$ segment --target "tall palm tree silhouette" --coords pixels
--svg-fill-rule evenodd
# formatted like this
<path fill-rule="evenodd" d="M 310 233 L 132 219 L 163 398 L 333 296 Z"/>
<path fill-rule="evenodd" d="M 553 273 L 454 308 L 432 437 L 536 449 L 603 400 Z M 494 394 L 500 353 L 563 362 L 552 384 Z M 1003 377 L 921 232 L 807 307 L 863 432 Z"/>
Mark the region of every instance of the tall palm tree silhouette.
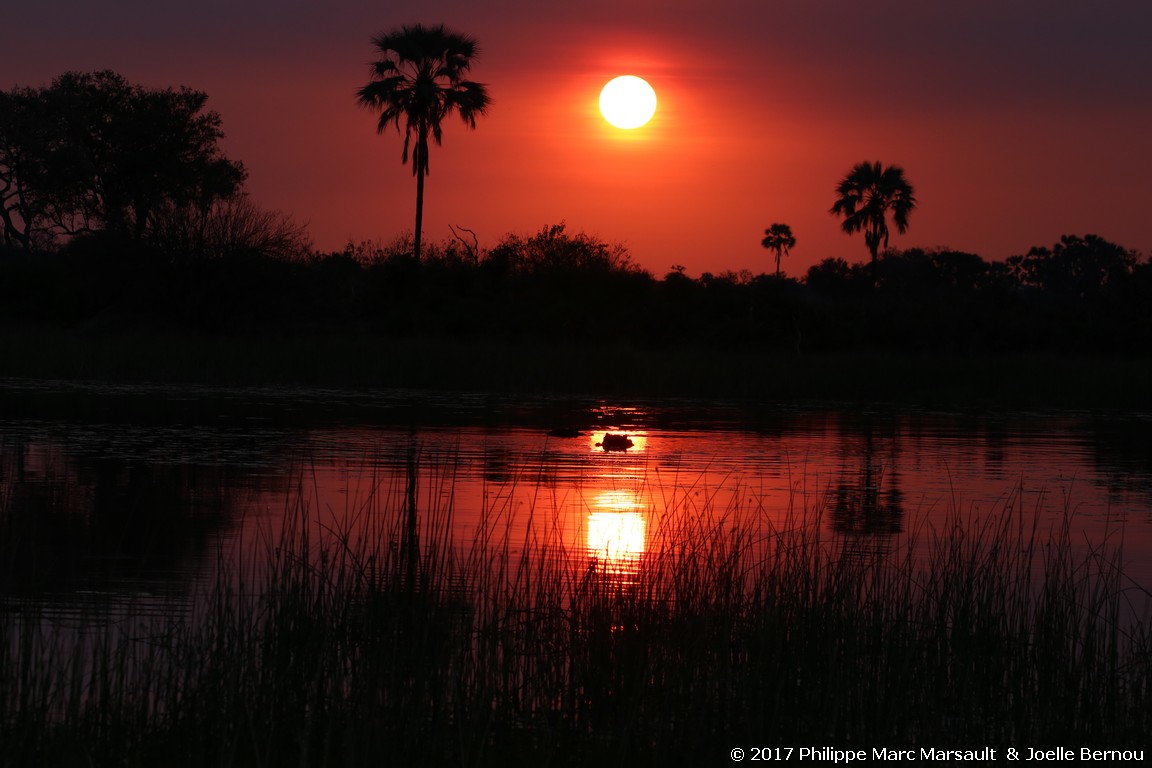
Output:
<path fill-rule="evenodd" d="M 765 237 L 762 241 L 762 246 L 775 253 L 776 271 L 776 277 L 780 276 L 780 263 L 782 255 L 787 255 L 791 247 L 795 247 L 796 241 L 788 224 L 774 223 L 765 232 Z"/>
<path fill-rule="evenodd" d="M 843 217 L 842 230 L 849 235 L 862 230 L 871 256 L 870 268 L 874 285 L 876 281 L 877 257 L 881 242 L 887 249 L 889 238 L 887 215 L 891 212 L 893 222 L 901 234 L 907 230 L 909 215 L 916 205 L 913 188 L 905 178 L 903 168 L 896 166 L 885 167 L 879 162 L 863 162 L 858 164 L 842 179 L 837 188 L 838 198 L 829 213 Z"/>
<path fill-rule="evenodd" d="M 376 132 L 382 133 L 392 124 L 399 130 L 404 119 L 404 144 L 402 161 L 407 164 L 410 150 L 417 183 L 414 259 L 420 261 L 423 210 L 424 181 L 429 172 L 428 152 L 430 135 L 438 146 L 442 141 L 442 120 L 455 110 L 470 128 L 475 128 L 477 117 L 485 114 L 491 100 L 484 85 L 463 79 L 478 54 L 477 42 L 470 37 L 447 30 L 443 25 L 428 27 L 419 24 L 400 28 L 373 38 L 372 42 L 382 57 L 372 64 L 372 80 L 358 91 L 358 102 L 364 107 L 381 110 Z"/>

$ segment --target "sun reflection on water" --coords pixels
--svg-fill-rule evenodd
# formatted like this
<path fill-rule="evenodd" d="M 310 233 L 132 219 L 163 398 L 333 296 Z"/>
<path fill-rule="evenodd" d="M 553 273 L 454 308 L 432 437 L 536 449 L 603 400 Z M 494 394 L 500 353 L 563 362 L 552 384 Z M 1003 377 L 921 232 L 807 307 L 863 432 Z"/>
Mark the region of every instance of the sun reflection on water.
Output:
<path fill-rule="evenodd" d="M 591 508 L 587 520 L 588 532 L 587 543 L 589 555 L 603 565 L 613 568 L 625 568 L 636 563 L 645 551 L 646 520 L 640 500 L 635 494 L 619 490 L 605 490 L 597 493 L 591 501 Z"/>
<path fill-rule="evenodd" d="M 634 563 L 643 555 L 645 548 L 646 521 L 643 514 L 636 512 L 599 512 L 591 512 L 588 517 L 588 547 L 589 555 L 607 565 L 618 566 L 626 566 Z"/>

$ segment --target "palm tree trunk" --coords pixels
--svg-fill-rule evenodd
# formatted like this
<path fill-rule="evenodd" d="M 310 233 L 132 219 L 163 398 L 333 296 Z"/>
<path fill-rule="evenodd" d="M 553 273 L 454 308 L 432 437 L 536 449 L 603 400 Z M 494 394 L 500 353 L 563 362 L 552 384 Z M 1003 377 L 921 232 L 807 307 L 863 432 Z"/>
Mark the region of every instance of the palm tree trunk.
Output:
<path fill-rule="evenodd" d="M 427 140 L 428 127 L 422 120 L 419 127 L 419 134 L 417 148 L 418 155 L 414 160 L 416 166 L 417 184 L 416 216 L 414 238 L 414 261 L 419 264 L 421 257 L 424 184 L 427 171 L 427 153 L 428 149 Z"/>
<path fill-rule="evenodd" d="M 869 249 L 871 258 L 870 263 L 870 275 L 872 288 L 875 289 L 877 285 L 878 271 L 878 253 L 881 240 L 881 233 L 873 229 L 867 230 L 865 236 L 866 244 Z"/>
<path fill-rule="evenodd" d="M 414 238 L 414 260 L 419 264 L 421 257 L 422 208 L 423 204 L 424 171 L 418 170 L 416 212 Z"/>

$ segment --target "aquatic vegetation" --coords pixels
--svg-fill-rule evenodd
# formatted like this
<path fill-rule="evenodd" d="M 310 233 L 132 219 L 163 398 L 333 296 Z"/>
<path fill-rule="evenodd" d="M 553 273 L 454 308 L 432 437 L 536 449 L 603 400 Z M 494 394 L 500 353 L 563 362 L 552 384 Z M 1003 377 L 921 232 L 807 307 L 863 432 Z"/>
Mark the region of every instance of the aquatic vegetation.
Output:
<path fill-rule="evenodd" d="M 289 526 L 242 543 L 249 555 L 223 566 L 196 591 L 160 611 L 142 594 L 112 609 L 65 609 L 55 596 L 0 596 L 0 764 L 250 765 L 281 764 L 509 765 L 522 763 L 695 765 L 726 760 L 729 748 L 757 744 L 962 748 L 1048 742 L 1119 750 L 1143 745 L 1151 733 L 1152 641 L 1140 601 L 1148 594 L 1125 580 L 1117 552 L 1098 547 L 1079 557 L 1066 527 L 1049 533 L 1023 526 L 1009 504 L 982 520 L 955 513 L 945 526 L 913 525 L 880 549 L 867 538 L 829 534 L 822 501 L 798 497 L 785 520 L 767 527 L 748 524 L 759 511 L 722 509 L 671 496 L 649 512 L 644 553 L 617 558 L 575 547 L 550 518 L 512 527 L 498 493 L 470 543 L 452 539 L 454 466 L 416 463 L 407 476 L 368 491 L 337 530 L 317 512 L 305 486 L 290 496 Z"/>

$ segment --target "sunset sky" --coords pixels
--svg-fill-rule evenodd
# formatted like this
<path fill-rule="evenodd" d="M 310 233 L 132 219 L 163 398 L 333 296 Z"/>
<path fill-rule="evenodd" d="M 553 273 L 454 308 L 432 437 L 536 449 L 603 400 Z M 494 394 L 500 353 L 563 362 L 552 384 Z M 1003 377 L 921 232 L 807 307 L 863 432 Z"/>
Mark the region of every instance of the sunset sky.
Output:
<path fill-rule="evenodd" d="M 375 134 L 375 116 L 356 106 L 355 91 L 369 80 L 370 37 L 407 23 L 439 23 L 477 38 L 482 50 L 470 77 L 487 85 L 494 104 L 472 132 L 454 117 L 445 127 L 443 146 L 432 148 L 425 206 L 425 238 L 446 240 L 450 223 L 475 230 L 486 247 L 508 233 L 529 234 L 556 222 L 627 246 L 639 263 L 659 276 L 678 263 L 690 273 L 772 269 L 771 258 L 759 242 L 772 222 L 790 223 L 798 243 L 783 269 L 794 276 L 829 255 L 862 262 L 868 256 L 862 237 L 844 235 L 829 212 L 838 180 L 858 161 L 902 165 L 920 203 L 895 247 L 953 247 L 997 260 L 1069 234 L 1094 233 L 1144 253 L 1152 252 L 1152 147 L 1152 5 L 1145 0 L 970 0 L 946 5 L 915 0 L 712 0 L 584 0 L 557 8 L 525 0 L 328 0 L 201 0 L 197 2 L 40 0 L 4 10 L 0 38 L 0 88 L 46 85 L 62 71 L 112 69 L 149 88 L 183 85 L 205 91 L 224 121 L 226 152 L 249 168 L 248 188 L 257 203 L 306 221 L 317 248 L 338 251 L 349 241 L 392 240 L 413 227 L 415 180 L 401 161 L 402 137 Z M 602 84 L 619 74 L 639 74 L 658 91 L 659 108 L 651 124 L 629 133 L 610 127 L 596 106 Z"/>

